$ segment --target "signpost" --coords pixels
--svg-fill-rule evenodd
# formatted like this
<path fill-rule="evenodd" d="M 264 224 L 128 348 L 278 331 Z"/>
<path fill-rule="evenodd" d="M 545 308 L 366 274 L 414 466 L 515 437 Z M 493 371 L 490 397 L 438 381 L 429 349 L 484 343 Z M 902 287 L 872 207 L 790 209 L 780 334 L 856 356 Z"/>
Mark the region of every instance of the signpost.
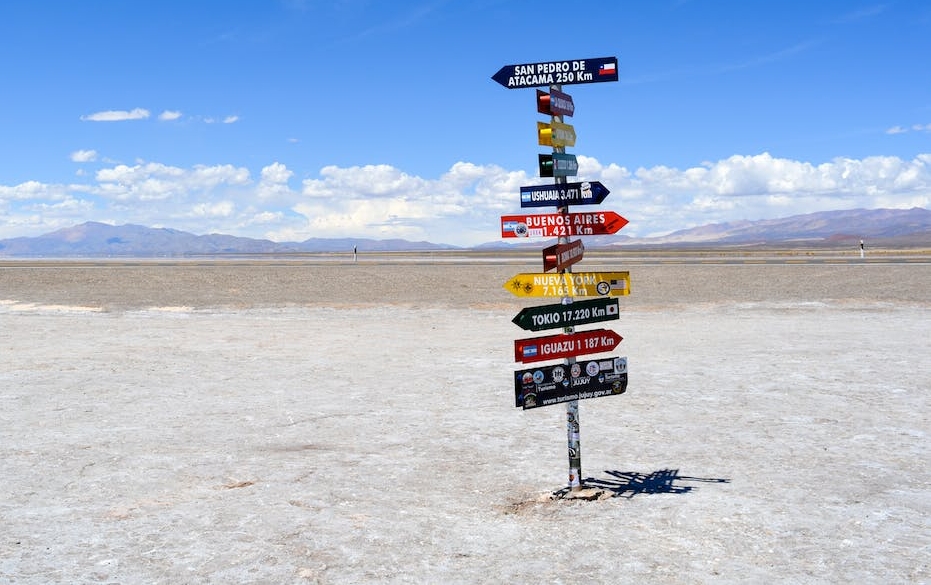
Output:
<path fill-rule="evenodd" d="M 515 372 L 515 405 L 526 409 L 565 402 L 569 461 L 569 486 L 572 492 L 581 489 L 581 459 L 578 400 L 626 392 L 627 384 L 627 357 L 588 361 L 583 366 L 576 361 L 576 356 L 613 349 L 621 339 L 619 335 L 603 330 L 575 333 L 574 325 L 617 319 L 617 299 L 607 298 L 575 302 L 574 297 L 596 296 L 609 297 L 629 294 L 630 286 L 628 272 L 587 272 L 572 274 L 572 266 L 581 260 L 584 250 L 580 239 L 570 243 L 569 236 L 613 234 L 627 224 L 627 220 L 613 212 L 586 214 L 570 214 L 569 204 L 600 204 L 609 192 L 598 182 L 567 183 L 567 178 L 578 174 L 578 162 L 575 155 L 565 153 L 565 148 L 576 145 L 575 128 L 563 122 L 563 116 L 574 116 L 575 106 L 571 96 L 562 93 L 562 85 L 618 81 L 618 68 L 616 56 L 579 60 L 545 62 L 504 66 L 492 76 L 493 80 L 509 89 L 549 86 L 549 92 L 536 90 L 537 111 L 551 117 L 548 123 L 538 122 L 538 143 L 552 148 L 552 154 L 538 154 L 539 176 L 554 178 L 554 186 L 521 187 L 521 207 L 557 206 L 556 214 L 501 217 L 502 237 L 556 236 L 557 244 L 543 249 L 544 273 L 517 274 L 503 286 L 518 296 L 561 297 L 561 304 L 522 310 L 513 320 L 520 328 L 533 330 L 563 328 L 563 335 L 515 341 L 515 360 L 526 362 L 563 358 L 565 364 Z M 557 269 L 557 274 L 546 273 Z"/>
<path fill-rule="evenodd" d="M 598 397 L 621 394 L 627 390 L 627 357 L 611 357 L 603 359 L 577 363 L 540 367 L 515 372 L 515 406 L 525 410 L 560 403 Z"/>
<path fill-rule="evenodd" d="M 576 240 L 565 244 L 556 244 L 543 249 L 542 253 L 543 257 L 543 269 L 545 273 L 553 270 L 561 271 L 578 262 L 583 258 L 584 246 L 581 240 Z"/>
<path fill-rule="evenodd" d="M 520 297 L 562 297 L 627 296 L 630 290 L 629 272 L 583 272 L 575 273 L 567 272 L 555 274 L 543 273 L 525 273 L 517 274 L 506 282 L 503 286 L 513 294 Z"/>
<path fill-rule="evenodd" d="M 545 86 L 581 84 L 618 81 L 617 57 L 601 57 L 580 60 L 544 62 L 538 63 L 511 65 L 506 65 L 493 75 L 492 79 L 508 89 L 528 88 Z"/>
<path fill-rule="evenodd" d="M 523 363 L 530 363 L 578 356 L 611 351 L 624 339 L 612 330 L 600 329 L 519 340 L 514 341 L 515 361 Z"/>
<path fill-rule="evenodd" d="M 563 237 L 587 235 L 599 235 L 614 234 L 627 224 L 628 220 L 612 211 L 587 213 L 555 213 L 531 215 L 510 215 L 501 217 L 501 238 L 528 237 Z"/>
<path fill-rule="evenodd" d="M 600 204 L 606 198 L 610 191 L 597 181 L 535 186 L 521 186 L 520 191 L 520 202 L 522 208 L 531 207 L 547 207 L 551 206 L 564 207 L 571 205 L 581 205 Z"/>
<path fill-rule="evenodd" d="M 511 321 L 524 330 L 536 331 L 560 328 L 572 328 L 576 326 L 619 319 L 619 302 L 617 298 L 610 298 L 605 297 L 588 300 L 576 301 L 569 304 L 554 304 L 523 308 Z"/>

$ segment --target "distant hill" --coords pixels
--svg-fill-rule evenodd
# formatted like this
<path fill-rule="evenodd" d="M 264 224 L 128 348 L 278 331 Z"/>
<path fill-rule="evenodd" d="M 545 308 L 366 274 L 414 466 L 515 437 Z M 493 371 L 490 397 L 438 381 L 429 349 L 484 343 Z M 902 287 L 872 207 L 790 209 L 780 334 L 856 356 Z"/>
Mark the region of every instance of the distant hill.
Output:
<path fill-rule="evenodd" d="M 88 222 L 70 228 L 66 228 L 36 237 L 22 237 L 0 240 L 0 256 L 39 257 L 105 257 L 109 256 L 148 257 L 195 255 L 333 252 L 350 252 L 355 246 L 361 251 L 419 251 L 457 249 L 452 246 L 422 242 L 411 242 L 399 239 L 381 240 L 346 238 L 332 239 L 312 238 L 302 242 L 277 242 L 218 234 L 198 235 L 167 228 L 153 228 L 130 224 L 118 226 L 95 222 Z"/>
<path fill-rule="evenodd" d="M 585 238 L 585 246 L 590 249 L 619 247 L 684 248 L 692 247 L 767 246 L 793 247 L 798 246 L 856 246 L 861 238 L 870 246 L 931 247 L 931 211 L 919 207 L 906 210 L 890 209 L 828 211 L 767 220 L 727 222 L 680 230 L 662 237 L 634 238 L 620 234 L 608 236 L 590 236 Z M 433 251 L 462 249 L 455 246 L 397 239 L 381 240 L 349 238 L 313 238 L 300 242 L 277 242 L 218 234 L 198 235 L 167 228 L 151 228 L 130 224 L 118 226 L 95 222 L 89 222 L 36 237 L 23 237 L 0 240 L 0 256 L 15 257 L 153 257 L 194 255 L 350 252 L 355 246 L 361 251 Z M 480 250 L 504 248 L 539 248 L 545 241 L 535 238 L 519 242 L 495 241 L 475 247 Z"/>
<path fill-rule="evenodd" d="M 890 209 L 867 210 L 863 209 L 821 212 L 767 220 L 733 222 L 714 224 L 678 231 L 663 237 L 652 239 L 659 243 L 667 244 L 688 242 L 693 243 L 713 242 L 723 244 L 857 241 L 861 239 L 874 241 L 916 236 L 931 245 L 931 211 L 919 207 L 906 210 Z"/>
<path fill-rule="evenodd" d="M 820 212 L 775 219 L 731 222 L 712 224 L 682 230 L 660 237 L 633 238 L 623 234 L 623 229 L 618 235 L 585 237 L 586 248 L 639 247 L 669 248 L 749 246 L 793 247 L 800 246 L 856 246 L 861 239 L 871 246 L 931 247 L 931 211 L 921 208 L 905 209 L 860 209 Z M 508 245 L 502 242 L 491 242 L 480 247 L 484 249 L 496 248 Z M 541 240 L 535 239 L 520 243 L 521 247 L 539 246 Z"/>

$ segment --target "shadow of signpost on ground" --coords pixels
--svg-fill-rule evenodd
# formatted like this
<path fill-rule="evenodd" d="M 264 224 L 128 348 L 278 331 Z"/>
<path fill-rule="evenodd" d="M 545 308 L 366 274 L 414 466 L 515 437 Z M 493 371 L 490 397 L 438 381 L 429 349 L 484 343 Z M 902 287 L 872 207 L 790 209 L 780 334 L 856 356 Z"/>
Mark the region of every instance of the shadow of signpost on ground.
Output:
<path fill-rule="evenodd" d="M 637 472 L 608 470 L 604 471 L 612 478 L 586 478 L 583 482 L 584 487 L 604 491 L 611 497 L 623 497 L 630 498 L 642 494 L 682 494 L 687 493 L 695 489 L 695 485 L 687 485 L 692 482 L 707 483 L 729 483 L 730 479 L 718 478 L 704 478 L 679 475 L 679 469 L 663 469 L 647 474 Z M 567 487 L 556 492 L 554 496 L 558 498 L 567 496 L 571 490 Z"/>

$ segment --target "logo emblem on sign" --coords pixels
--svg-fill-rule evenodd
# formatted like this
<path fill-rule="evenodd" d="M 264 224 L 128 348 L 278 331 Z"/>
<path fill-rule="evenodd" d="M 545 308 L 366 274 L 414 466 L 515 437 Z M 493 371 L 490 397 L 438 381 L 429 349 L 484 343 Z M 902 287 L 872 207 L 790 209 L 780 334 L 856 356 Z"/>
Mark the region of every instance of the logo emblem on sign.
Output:
<path fill-rule="evenodd" d="M 559 383 L 563 381 L 565 377 L 565 372 L 563 368 L 557 367 L 552 370 L 552 378 L 555 383 Z"/>

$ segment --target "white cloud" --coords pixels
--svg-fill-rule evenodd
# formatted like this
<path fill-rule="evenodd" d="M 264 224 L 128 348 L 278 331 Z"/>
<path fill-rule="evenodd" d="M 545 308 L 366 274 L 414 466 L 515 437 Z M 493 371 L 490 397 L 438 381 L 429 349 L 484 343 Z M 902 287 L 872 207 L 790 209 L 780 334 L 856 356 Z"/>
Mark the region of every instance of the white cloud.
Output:
<path fill-rule="evenodd" d="M 59 201 L 65 199 L 68 195 L 68 187 L 61 185 L 44 184 L 37 181 L 28 181 L 19 185 L 11 186 L 0 185 L 0 201 Z"/>
<path fill-rule="evenodd" d="M 517 171 L 459 161 L 437 178 L 418 177 L 388 165 L 322 168 L 316 178 L 305 179 L 294 189 L 289 184 L 295 174 L 281 162 L 272 162 L 258 170 L 255 180 L 247 168 L 230 165 L 180 167 L 141 161 L 133 165 L 118 164 L 98 170 L 81 185 L 59 185 L 31 181 L 13 186 L 0 186 L 0 238 L 45 233 L 50 226 L 94 220 L 167 226 L 197 233 L 215 232 L 290 241 L 318 237 L 394 237 L 466 245 L 498 240 L 501 214 L 542 213 L 548 209 L 520 209 L 519 187 L 552 182 Z M 615 210 L 631 221 L 622 233 L 634 236 L 658 235 L 693 226 L 726 221 L 765 219 L 832 209 L 931 206 L 931 154 L 921 154 L 909 161 L 895 157 L 839 158 L 818 164 L 761 154 L 733 156 L 683 169 L 663 166 L 630 169 L 579 155 L 580 180 L 599 180 L 612 192 L 600 208 Z"/>
<path fill-rule="evenodd" d="M 931 123 L 926 124 L 914 124 L 908 128 L 900 126 L 894 126 L 886 130 L 885 133 L 891 135 L 902 134 L 907 133 L 912 131 L 917 132 L 931 132 Z"/>
<path fill-rule="evenodd" d="M 268 200 L 275 199 L 284 202 L 288 202 L 292 203 L 299 198 L 299 194 L 289 187 L 288 182 L 294 174 L 285 165 L 276 162 L 263 168 L 260 173 L 260 180 L 256 188 L 256 195 L 263 200 Z"/>
<path fill-rule="evenodd" d="M 86 162 L 92 162 L 97 160 L 98 154 L 95 150 L 79 150 L 71 153 L 70 158 L 73 162 L 83 163 Z"/>
<path fill-rule="evenodd" d="M 230 201 L 219 201 L 210 203 L 199 203 L 192 206 L 188 216 L 202 218 L 213 218 L 218 217 L 223 218 L 227 218 L 233 215 L 235 208 L 235 204 Z"/>
<path fill-rule="evenodd" d="M 212 116 L 206 116 L 202 118 L 202 121 L 207 124 L 215 124 L 219 123 L 226 124 L 231 124 L 235 123 L 239 120 L 239 116 L 235 115 L 230 115 L 220 119 L 218 119 Z"/>
<path fill-rule="evenodd" d="M 248 217 L 240 224 L 244 226 L 257 225 L 269 225 L 278 223 L 283 219 L 284 215 L 282 212 L 262 211 L 250 217 Z"/>
<path fill-rule="evenodd" d="M 320 174 L 324 179 L 308 179 L 303 182 L 303 193 L 308 196 L 322 198 L 352 199 L 362 195 L 367 198 L 378 197 L 393 197 L 412 192 L 418 192 L 424 183 L 422 179 L 411 176 L 389 165 L 368 165 L 361 167 L 342 168 L 330 165 L 321 169 Z"/>
<path fill-rule="evenodd" d="M 767 153 L 751 156 L 736 155 L 720 161 L 682 171 L 663 167 L 639 169 L 626 181 L 606 185 L 612 190 L 633 191 L 643 198 L 662 201 L 661 205 L 647 209 L 636 206 L 618 211 L 630 220 L 628 235 L 655 235 L 704 224 L 743 219 L 762 219 L 836 209 L 927 206 L 931 205 L 931 155 L 920 155 L 909 162 L 895 157 L 840 158 L 816 165 L 806 162 L 775 158 Z"/>
<path fill-rule="evenodd" d="M 162 121 L 170 121 L 179 119 L 182 115 L 182 112 L 178 111 L 166 110 L 159 114 L 158 119 Z"/>
<path fill-rule="evenodd" d="M 122 165 L 100 170 L 96 173 L 97 185 L 91 189 L 94 194 L 110 199 L 122 201 L 147 201 L 171 199 L 181 201 L 204 195 L 210 195 L 212 191 L 222 187 L 232 188 L 247 185 L 250 181 L 248 170 L 227 165 L 208 166 L 198 165 L 189 170 L 156 163 L 142 163 L 132 166 Z"/>
<path fill-rule="evenodd" d="M 113 110 L 97 112 L 86 116 L 82 116 L 80 120 L 89 121 L 107 122 L 146 119 L 151 115 L 148 110 L 140 108 L 136 108 L 130 111 L 120 110 Z"/>
<path fill-rule="evenodd" d="M 280 163 L 276 162 L 263 168 L 260 173 L 261 181 L 269 183 L 285 183 L 293 176 L 293 172 L 287 169 L 287 167 Z"/>

